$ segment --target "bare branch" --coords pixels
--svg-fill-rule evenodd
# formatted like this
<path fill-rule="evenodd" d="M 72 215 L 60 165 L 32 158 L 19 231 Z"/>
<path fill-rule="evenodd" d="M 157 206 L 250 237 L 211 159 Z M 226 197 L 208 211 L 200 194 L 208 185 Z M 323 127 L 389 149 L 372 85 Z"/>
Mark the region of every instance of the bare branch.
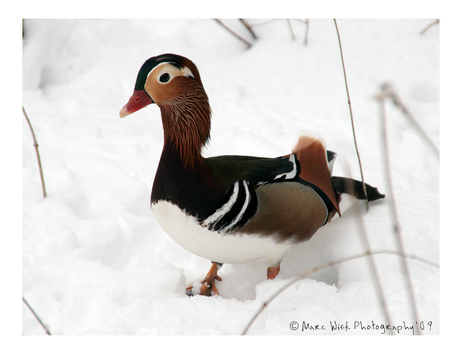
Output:
<path fill-rule="evenodd" d="M 293 41 L 294 40 L 296 39 L 291 23 L 290 19 L 287 19 L 288 24 L 292 37 Z"/>
<path fill-rule="evenodd" d="M 306 30 L 305 35 L 304 44 L 306 47 L 308 40 L 309 24 L 309 19 L 307 19 L 305 20 L 306 26 Z"/>
<path fill-rule="evenodd" d="M 316 272 L 320 270 L 357 259 L 365 257 L 371 255 L 376 255 L 385 254 L 401 256 L 402 257 L 419 261 L 439 269 L 439 264 L 426 259 L 415 255 L 411 255 L 396 251 L 390 250 L 378 250 L 352 255 L 347 257 L 316 266 L 305 272 L 298 277 L 294 278 L 269 297 L 266 301 L 264 301 L 258 311 L 254 315 L 247 325 L 242 334 L 243 335 L 247 334 L 248 331 L 255 321 L 274 299 L 280 295 L 284 291 L 295 283 Z"/>
<path fill-rule="evenodd" d="M 254 39 L 257 40 L 258 38 L 254 31 L 253 32 L 252 27 L 250 24 L 249 25 L 245 19 L 240 19 L 240 20 L 242 23 L 248 30 L 251 34 Z"/>
<path fill-rule="evenodd" d="M 346 90 L 348 99 L 348 103 L 350 115 L 353 134 L 354 143 L 358 160 L 361 176 L 363 191 L 366 197 L 366 206 L 369 210 L 369 206 L 367 198 L 367 190 L 364 178 L 361 160 L 358 148 L 355 129 L 354 125 L 354 121 L 349 90 L 348 88 L 347 77 L 345 67 L 341 42 L 339 31 L 336 19 L 334 19 L 334 22 L 336 29 L 339 45 L 342 64 L 344 76 Z"/>
<path fill-rule="evenodd" d="M 251 26 L 255 26 L 264 25 L 275 20 L 276 19 L 268 19 L 270 20 L 265 20 L 261 22 L 256 23 L 252 23 Z"/>
<path fill-rule="evenodd" d="M 396 106 L 400 108 L 405 116 L 407 117 L 409 121 L 421 137 L 431 148 L 435 153 L 439 160 L 439 149 L 420 125 L 403 102 L 402 101 L 393 88 L 389 83 L 383 83 L 382 86 L 382 91 L 381 95 L 384 95 L 384 97 L 390 98 Z"/>
<path fill-rule="evenodd" d="M 33 143 L 38 163 L 40 176 L 42 189 L 43 196 L 45 199 L 47 195 L 46 192 L 45 184 L 44 179 L 40 156 L 38 148 L 38 144 L 31 123 L 25 110 L 23 106 L 22 110 L 25 117 L 29 126 L 33 139 Z"/>
<path fill-rule="evenodd" d="M 252 45 L 252 44 L 240 36 L 235 32 L 225 25 L 221 20 L 217 19 L 214 20 L 226 29 L 232 34 L 247 45 L 249 49 Z"/>
<path fill-rule="evenodd" d="M 378 273 L 376 264 L 373 255 L 367 256 L 368 265 L 371 271 L 371 276 L 373 283 L 375 293 L 379 301 L 379 304 L 385 320 L 385 324 L 391 324 L 391 320 L 387 303 L 383 293 L 382 286 Z M 361 241 L 365 251 L 367 252 L 371 252 L 370 242 L 365 227 L 362 215 L 358 207 L 352 207 L 353 214 L 358 224 Z M 347 162 L 346 164 L 347 170 L 349 174 L 351 174 Z M 390 331 L 391 334 L 394 334 L 394 331 Z"/>
<path fill-rule="evenodd" d="M 436 24 L 439 24 L 440 20 L 438 19 L 436 20 L 431 23 L 424 29 L 419 33 L 422 35 L 428 30 L 428 29 Z"/>
<path fill-rule="evenodd" d="M 24 296 L 22 299 L 25 304 L 34 316 L 35 318 L 39 323 L 44 330 L 47 335 L 51 335 L 50 331 L 49 330 L 44 324 L 38 316 L 33 309 L 25 299 Z"/>
<path fill-rule="evenodd" d="M 382 95 L 378 98 L 381 103 L 381 124 L 382 146 L 382 156 L 384 161 L 386 178 L 388 191 L 388 198 L 392 217 L 394 234 L 397 246 L 401 253 L 405 253 L 402 238 L 395 201 L 393 187 L 393 183 L 391 177 L 391 172 L 388 143 L 388 134 L 386 124 L 385 102 L 386 94 L 385 87 L 382 87 Z M 414 291 L 407 261 L 405 256 L 401 256 L 401 260 L 400 263 L 409 297 L 408 297 L 414 323 L 419 322 L 417 309 L 414 296 Z M 421 332 L 417 324 L 416 333 L 420 334 Z"/>

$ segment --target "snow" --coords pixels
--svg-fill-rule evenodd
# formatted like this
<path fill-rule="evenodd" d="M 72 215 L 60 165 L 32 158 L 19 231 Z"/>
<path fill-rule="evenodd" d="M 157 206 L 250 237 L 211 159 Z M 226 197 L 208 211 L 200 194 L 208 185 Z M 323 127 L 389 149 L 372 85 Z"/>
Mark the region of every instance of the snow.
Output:
<path fill-rule="evenodd" d="M 328 148 L 338 153 L 334 174 L 360 178 L 353 141 L 337 37 L 333 20 L 310 20 L 307 46 L 303 45 L 305 23 L 291 21 L 297 38 L 293 41 L 286 21 L 273 21 L 254 27 L 260 39 L 249 49 L 213 20 L 26 20 L 23 53 L 23 103 L 37 136 L 48 196 L 43 200 L 31 134 L 25 120 L 23 126 L 23 295 L 54 335 L 239 335 L 269 295 L 312 267 L 364 252 L 356 211 L 348 211 L 318 232 L 310 241 L 291 250 L 282 261 L 280 275 L 274 280 L 266 281 L 267 260 L 225 266 L 220 270 L 219 297 L 186 297 L 185 288 L 203 279 L 211 263 L 184 250 L 162 231 L 149 209 L 150 190 L 162 148 L 162 128 L 158 106 L 150 106 L 122 120 L 117 115 L 131 95 L 138 69 L 148 57 L 168 52 L 184 55 L 197 64 L 213 110 L 212 138 L 205 155 L 237 154 L 273 157 L 288 154 L 302 132 L 321 136 Z M 439 141 L 439 26 L 433 26 L 423 35 L 419 34 L 432 20 L 338 20 L 341 36 L 357 136 L 366 181 L 388 195 L 381 144 L 380 108 L 373 96 L 379 92 L 381 83 L 389 82 L 437 146 Z M 251 335 L 382 335 L 383 318 L 365 257 L 320 270 L 289 287 L 266 308 L 247 332 Z M 405 252 L 439 264 L 439 160 L 396 106 L 386 103 L 389 132 L 391 173 Z M 408 261 L 420 321 L 425 335 L 440 334 L 439 297 L 439 269 L 414 259 Z M 388 254 L 374 255 L 393 325 L 413 327 L 399 256 Z M 353 209 L 361 212 L 372 250 L 397 250 L 388 199 L 372 203 L 367 213 L 359 202 Z M 44 332 L 24 305 L 22 333 L 26 335 L 40 335 Z M 344 330 L 332 330 L 334 323 L 343 324 Z M 412 329 L 399 331 L 399 335 L 412 335 Z M 289 326 L 294 321 L 300 325 L 296 331 Z M 301 329 L 308 325 L 325 329 Z"/>

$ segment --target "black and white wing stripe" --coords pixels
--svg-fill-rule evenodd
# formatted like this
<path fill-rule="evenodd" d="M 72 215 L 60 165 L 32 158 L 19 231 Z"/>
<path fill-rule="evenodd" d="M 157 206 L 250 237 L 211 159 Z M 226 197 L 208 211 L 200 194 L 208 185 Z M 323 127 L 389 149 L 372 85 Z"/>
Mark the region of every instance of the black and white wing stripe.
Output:
<path fill-rule="evenodd" d="M 239 156 L 227 156 L 213 157 L 205 159 L 207 166 L 213 173 L 217 179 L 223 179 L 228 180 L 230 185 L 239 180 L 244 180 L 255 186 L 273 182 L 277 182 L 285 180 L 293 180 L 300 174 L 300 165 L 294 153 L 290 155 L 276 158 L 266 158 Z"/>
<path fill-rule="evenodd" d="M 276 175 L 273 180 L 266 182 L 258 183 L 261 184 L 270 182 L 274 182 L 282 180 L 291 180 L 298 176 L 300 172 L 298 163 L 296 157 L 296 155 L 292 153 L 289 157 L 288 161 L 292 164 L 292 170 L 282 172 Z"/>
<path fill-rule="evenodd" d="M 256 213 L 258 202 L 255 190 L 259 186 L 270 183 L 288 181 L 296 179 L 300 172 L 300 166 L 295 154 L 290 155 L 277 158 L 263 158 L 239 156 L 227 156 L 208 158 L 206 161 L 209 168 L 213 171 L 216 178 L 221 180 L 225 180 L 228 185 L 229 191 L 225 194 L 223 204 L 205 218 L 198 218 L 198 223 L 212 231 L 223 232 L 231 232 L 237 228 L 242 226 Z"/>
<path fill-rule="evenodd" d="M 202 226 L 206 227 L 210 230 L 220 232 L 230 232 L 236 228 L 244 225 L 254 214 L 257 208 L 257 197 L 254 188 L 246 181 L 238 181 L 234 183 L 233 188 L 228 194 L 228 199 L 223 206 L 218 209 L 212 214 L 200 222 Z"/>

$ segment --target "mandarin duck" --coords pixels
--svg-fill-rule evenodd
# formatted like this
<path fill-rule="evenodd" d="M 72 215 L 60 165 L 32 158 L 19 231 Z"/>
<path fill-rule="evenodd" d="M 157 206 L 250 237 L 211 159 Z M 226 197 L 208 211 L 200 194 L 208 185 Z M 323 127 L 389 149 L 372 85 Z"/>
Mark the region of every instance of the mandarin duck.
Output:
<path fill-rule="evenodd" d="M 320 140 L 305 136 L 301 137 L 291 154 L 275 158 L 247 156 L 223 156 L 203 158 L 202 151 L 210 136 L 211 108 L 197 68 L 191 60 L 175 54 L 163 54 L 148 59 L 141 67 L 136 80 L 133 94 L 119 113 L 122 118 L 152 103 L 160 108 L 164 134 L 164 145 L 151 192 L 151 207 L 155 218 L 164 231 L 186 250 L 211 261 L 211 268 L 201 284 L 200 295 L 218 294 L 215 280 L 221 280 L 217 273 L 223 263 L 244 263 L 268 257 L 267 279 L 273 279 L 278 275 L 282 258 L 292 247 L 310 239 L 317 230 L 329 222 L 335 214 L 340 215 L 339 201 L 342 193 L 348 193 L 359 199 L 366 199 L 361 182 L 347 178 L 330 176 L 336 154 L 326 150 Z M 367 185 L 367 200 L 371 201 L 385 197 L 375 188 Z M 185 290 L 192 295 L 192 286 Z"/>

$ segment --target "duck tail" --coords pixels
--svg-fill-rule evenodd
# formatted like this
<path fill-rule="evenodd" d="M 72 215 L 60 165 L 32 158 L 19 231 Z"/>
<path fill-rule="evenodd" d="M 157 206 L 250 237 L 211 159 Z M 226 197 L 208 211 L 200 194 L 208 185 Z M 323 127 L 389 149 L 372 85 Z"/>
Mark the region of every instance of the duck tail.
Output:
<path fill-rule="evenodd" d="M 362 186 L 362 182 L 360 181 L 349 178 L 333 176 L 332 181 L 333 186 L 336 192 L 340 194 L 346 193 L 358 199 L 366 199 L 366 196 Z M 377 188 L 370 185 L 366 183 L 367 197 L 368 201 L 374 201 L 380 199 L 385 198 L 385 195 L 380 193 Z"/>

